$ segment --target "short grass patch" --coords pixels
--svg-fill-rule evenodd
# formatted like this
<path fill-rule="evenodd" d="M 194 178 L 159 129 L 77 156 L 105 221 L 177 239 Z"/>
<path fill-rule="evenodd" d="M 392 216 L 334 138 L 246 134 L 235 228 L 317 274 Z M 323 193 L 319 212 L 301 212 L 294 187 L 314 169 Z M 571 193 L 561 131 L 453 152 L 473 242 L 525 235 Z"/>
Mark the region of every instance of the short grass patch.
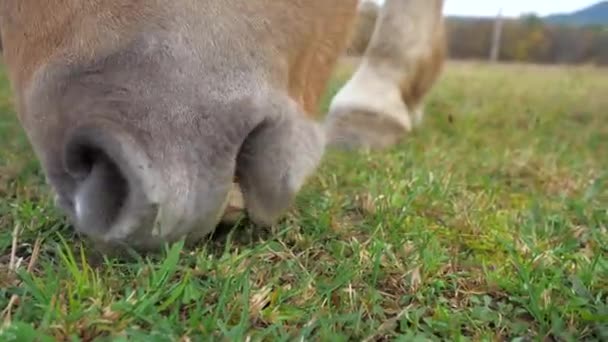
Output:
<path fill-rule="evenodd" d="M 329 153 L 320 169 L 299 196 L 296 206 L 279 225 L 266 230 L 243 224 L 193 250 L 176 243 L 157 256 L 129 260 L 91 259 L 86 256 L 92 247 L 77 237 L 54 206 L 38 164 L 15 117 L 10 90 L 3 70 L 0 78 L 0 341 L 55 341 L 200 340 L 259 341 L 324 340 L 330 341 L 433 340 L 608 340 L 608 70 L 585 67 L 545 67 L 525 65 L 494 65 L 452 62 L 430 97 L 425 124 L 390 151 L 367 154 Z M 348 67 L 338 71 L 326 98 L 330 99 L 348 75 Z"/>

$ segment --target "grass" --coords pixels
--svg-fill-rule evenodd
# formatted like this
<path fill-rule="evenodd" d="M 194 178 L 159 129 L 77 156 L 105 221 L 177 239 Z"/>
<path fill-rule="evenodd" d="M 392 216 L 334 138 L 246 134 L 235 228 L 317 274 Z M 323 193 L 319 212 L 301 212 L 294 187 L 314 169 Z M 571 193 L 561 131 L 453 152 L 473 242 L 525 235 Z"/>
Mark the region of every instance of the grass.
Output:
<path fill-rule="evenodd" d="M 88 245 L 77 238 L 53 205 L 42 175 L 15 117 L 6 79 L 0 75 L 0 318 L 2 341 L 52 340 L 113 341 L 140 340 L 168 341 L 213 340 L 321 340 L 326 341 L 435 340 L 551 340 L 564 341 L 608 339 L 608 102 L 608 70 L 585 67 L 547 67 L 524 65 L 494 65 L 453 62 L 430 97 L 426 123 L 399 146 L 380 154 L 328 154 L 319 172 L 301 193 L 296 206 L 278 226 L 262 230 L 243 224 L 193 251 L 176 244 L 160 255 L 131 261 L 87 258 Z M 327 99 L 336 91 L 350 69 L 338 70 Z"/>

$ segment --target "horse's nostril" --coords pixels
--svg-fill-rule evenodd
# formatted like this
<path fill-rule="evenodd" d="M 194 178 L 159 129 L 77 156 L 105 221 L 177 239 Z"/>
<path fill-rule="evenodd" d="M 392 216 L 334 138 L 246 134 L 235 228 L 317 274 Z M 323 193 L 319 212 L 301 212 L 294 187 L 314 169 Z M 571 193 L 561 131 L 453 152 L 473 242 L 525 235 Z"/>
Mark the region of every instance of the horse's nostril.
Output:
<path fill-rule="evenodd" d="M 72 175 L 77 182 L 73 199 L 77 229 L 88 235 L 99 235 L 107 232 L 120 215 L 129 194 L 129 182 L 117 162 L 108 151 L 116 151 L 116 146 L 108 145 L 116 142 L 106 139 L 101 139 L 99 134 L 93 136 L 80 134 L 73 137 L 66 146 L 65 155 L 65 170 Z"/>
<path fill-rule="evenodd" d="M 106 232 L 112 225 L 114 221 L 119 215 L 128 195 L 128 184 L 118 168 L 113 162 L 103 155 L 100 155 L 93 163 L 90 172 L 78 185 L 75 196 L 74 203 L 76 216 L 79 228 L 85 232 L 94 233 Z"/>

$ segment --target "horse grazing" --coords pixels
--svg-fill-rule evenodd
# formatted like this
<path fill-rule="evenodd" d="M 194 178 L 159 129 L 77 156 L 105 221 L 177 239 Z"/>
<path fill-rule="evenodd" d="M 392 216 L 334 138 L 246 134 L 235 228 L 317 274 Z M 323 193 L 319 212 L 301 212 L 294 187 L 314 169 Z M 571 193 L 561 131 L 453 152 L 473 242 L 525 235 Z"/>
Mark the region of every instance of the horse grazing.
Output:
<path fill-rule="evenodd" d="M 183 238 L 192 243 L 212 232 L 225 215 L 236 179 L 246 211 L 254 224 L 271 225 L 282 216 L 306 181 L 316 169 L 327 147 L 382 148 L 398 141 L 422 115 L 422 101 L 440 71 L 443 52 L 442 0 L 385 0 L 368 47 L 356 73 L 335 98 L 325 120 L 317 114 L 318 105 L 334 67 L 350 40 L 358 8 L 357 0 L 46 0 L 5 0 L 0 3 L 0 30 L 4 60 L 13 90 L 18 116 L 56 198 L 56 202 L 79 232 L 101 245 L 149 250 Z"/>

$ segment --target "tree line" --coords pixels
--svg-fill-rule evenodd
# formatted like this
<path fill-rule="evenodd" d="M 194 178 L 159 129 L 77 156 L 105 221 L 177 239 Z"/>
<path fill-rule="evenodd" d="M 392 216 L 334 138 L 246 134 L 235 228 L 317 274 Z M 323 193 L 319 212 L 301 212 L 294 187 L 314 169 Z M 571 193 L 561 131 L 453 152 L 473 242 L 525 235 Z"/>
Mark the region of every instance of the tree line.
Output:
<path fill-rule="evenodd" d="M 511 18 L 502 20 L 500 39 L 497 56 L 498 61 L 556 64 L 577 64 L 590 63 L 600 65 L 608 65 L 608 26 L 580 27 L 548 24 L 532 14 L 515 19 Z M 467 18 L 447 17 L 446 22 L 449 56 L 454 59 L 489 59 L 495 34 L 495 28 L 496 20 L 492 18 Z M 371 36 L 377 16 L 378 6 L 369 5 L 362 10 L 350 45 L 347 50 L 347 54 L 353 56 L 359 56 L 363 54 Z"/>
<path fill-rule="evenodd" d="M 534 16 L 527 16 L 517 19 L 503 19 L 502 30 L 497 60 L 506 61 L 560 64 L 574 64 L 589 63 L 601 65 L 608 65 L 608 28 L 599 26 L 591 27 L 579 27 L 549 24 Z M 448 33 L 448 43 L 450 57 L 456 59 L 484 59 L 489 58 L 494 35 L 495 19 L 472 19 L 448 18 L 446 22 Z"/>

